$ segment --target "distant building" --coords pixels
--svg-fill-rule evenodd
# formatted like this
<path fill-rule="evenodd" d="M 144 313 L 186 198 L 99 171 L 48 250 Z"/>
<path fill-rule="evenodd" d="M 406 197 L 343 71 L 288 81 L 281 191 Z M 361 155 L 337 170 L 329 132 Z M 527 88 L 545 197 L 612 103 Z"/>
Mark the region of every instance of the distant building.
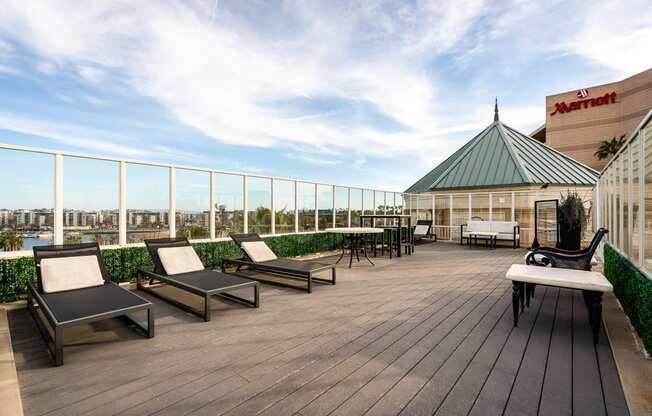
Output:
<path fill-rule="evenodd" d="M 602 141 L 625 136 L 639 124 L 652 105 L 652 68 L 621 81 L 564 92 L 546 97 L 546 123 L 532 132 L 530 136 L 596 170 L 601 170 L 609 159 L 600 160 L 593 156 Z"/>

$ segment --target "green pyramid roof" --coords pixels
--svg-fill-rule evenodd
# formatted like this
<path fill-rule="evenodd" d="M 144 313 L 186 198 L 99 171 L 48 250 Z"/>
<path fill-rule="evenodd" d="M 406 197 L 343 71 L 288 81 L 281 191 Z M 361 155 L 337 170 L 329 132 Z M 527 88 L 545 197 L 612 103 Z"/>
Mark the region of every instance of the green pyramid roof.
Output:
<path fill-rule="evenodd" d="M 405 192 L 414 193 L 465 188 L 478 188 L 525 185 L 555 185 L 588 186 L 594 185 L 599 175 L 596 171 L 520 132 L 496 120 L 461 148 L 410 187 Z"/>

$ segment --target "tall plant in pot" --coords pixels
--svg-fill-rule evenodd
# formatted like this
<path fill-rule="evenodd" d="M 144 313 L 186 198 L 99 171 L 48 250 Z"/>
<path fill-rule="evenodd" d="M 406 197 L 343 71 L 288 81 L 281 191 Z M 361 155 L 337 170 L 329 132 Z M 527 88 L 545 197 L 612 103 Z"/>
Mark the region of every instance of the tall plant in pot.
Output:
<path fill-rule="evenodd" d="M 581 247 L 582 231 L 586 226 L 588 222 L 588 217 L 584 202 L 579 194 L 575 191 L 568 190 L 566 194 L 562 194 L 559 209 L 560 248 L 567 250 L 579 250 Z"/>

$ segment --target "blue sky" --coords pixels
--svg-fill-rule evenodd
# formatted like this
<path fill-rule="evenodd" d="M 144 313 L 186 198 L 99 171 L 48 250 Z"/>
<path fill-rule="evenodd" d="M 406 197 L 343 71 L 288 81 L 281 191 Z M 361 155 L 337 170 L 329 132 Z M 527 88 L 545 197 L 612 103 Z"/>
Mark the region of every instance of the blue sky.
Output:
<path fill-rule="evenodd" d="M 53 1 L 0 0 L 0 142 L 317 180 L 402 191 L 491 122 L 494 96 L 498 96 L 502 120 L 527 134 L 543 122 L 545 95 L 617 80 L 652 66 L 652 10 L 647 2 L 517 1 L 263 1 L 97 1 L 93 2 Z M 113 195 L 115 184 L 96 175 L 78 178 L 77 188 L 104 194 Z M 26 176 L 35 169 L 5 152 L 0 161 Z M 0 186 L 28 190 L 44 179 L 26 178 L 27 186 L 5 175 Z M 134 174 L 132 186 L 145 183 L 148 173 Z M 155 191 L 149 199 L 165 198 Z"/>

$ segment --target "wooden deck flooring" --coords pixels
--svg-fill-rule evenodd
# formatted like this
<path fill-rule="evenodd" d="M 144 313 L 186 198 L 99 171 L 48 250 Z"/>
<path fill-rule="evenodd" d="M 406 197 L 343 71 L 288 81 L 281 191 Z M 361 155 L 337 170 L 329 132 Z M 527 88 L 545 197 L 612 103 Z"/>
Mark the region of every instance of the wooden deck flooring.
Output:
<path fill-rule="evenodd" d="M 627 407 L 606 336 L 594 348 L 581 292 L 539 287 L 533 304 L 521 317 L 518 328 L 512 328 L 511 286 L 503 277 L 510 263 L 522 262 L 523 251 L 504 248 L 493 250 L 463 248 L 454 244 L 437 243 L 417 247 L 416 254 L 392 260 L 378 259 L 376 268 L 362 263 L 351 270 L 339 267 L 337 286 L 317 285 L 312 294 L 264 285 L 260 310 L 216 301 L 212 321 L 206 323 L 156 299 L 157 337 L 147 340 L 117 319 L 67 331 L 64 367 L 52 368 L 44 346 L 26 310 L 10 311 L 9 318 L 25 415 L 296 415 L 307 416 L 330 415 L 628 415 Z"/>

